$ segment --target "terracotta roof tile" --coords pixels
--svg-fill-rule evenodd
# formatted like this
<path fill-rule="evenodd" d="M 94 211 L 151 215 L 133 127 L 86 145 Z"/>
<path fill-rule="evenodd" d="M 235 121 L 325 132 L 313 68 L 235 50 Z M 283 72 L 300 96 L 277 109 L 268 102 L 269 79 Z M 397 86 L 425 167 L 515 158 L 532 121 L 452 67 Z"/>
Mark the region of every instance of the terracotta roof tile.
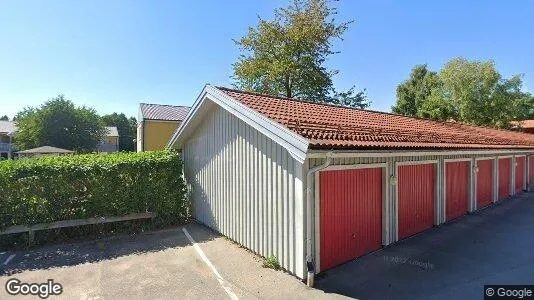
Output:
<path fill-rule="evenodd" d="M 387 113 L 322 104 L 245 92 L 224 88 L 218 88 L 223 92 L 242 103 L 308 139 L 311 147 L 316 149 L 357 148 L 438 148 L 475 149 L 494 148 L 498 149 L 511 148 L 534 148 L 534 135 L 511 131 L 467 125 L 456 122 L 443 122 L 409 117 Z"/>
<path fill-rule="evenodd" d="M 534 120 L 523 120 L 521 121 L 514 121 L 510 123 L 514 126 L 517 127 L 519 127 L 518 126 L 524 129 L 530 128 L 534 128 Z"/>

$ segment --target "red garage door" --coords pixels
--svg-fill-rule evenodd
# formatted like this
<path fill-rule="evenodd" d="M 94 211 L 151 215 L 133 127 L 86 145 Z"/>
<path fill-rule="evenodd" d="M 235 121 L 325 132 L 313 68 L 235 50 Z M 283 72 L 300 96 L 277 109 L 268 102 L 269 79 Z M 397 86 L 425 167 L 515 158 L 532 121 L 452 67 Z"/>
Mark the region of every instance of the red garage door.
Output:
<path fill-rule="evenodd" d="M 499 160 L 498 188 L 498 192 L 499 200 L 502 200 L 510 196 L 511 166 L 511 158 L 502 158 L 500 159 Z"/>
<path fill-rule="evenodd" d="M 534 186 L 534 156 L 529 156 L 529 167 L 528 171 L 529 177 L 529 185 L 530 187 Z"/>
<path fill-rule="evenodd" d="M 468 210 L 469 192 L 469 174 L 470 170 L 468 161 L 459 161 L 457 162 L 447 162 L 445 166 L 445 176 L 446 216 L 447 221 L 457 218 L 466 214 Z"/>
<path fill-rule="evenodd" d="M 526 157 L 522 156 L 520 157 L 516 157 L 515 181 L 515 192 L 518 193 L 522 192 L 523 190 L 525 178 L 525 158 Z"/>
<path fill-rule="evenodd" d="M 477 179 L 476 186 L 476 190 L 477 208 L 482 208 L 490 204 L 493 200 L 493 162 L 492 158 L 487 160 L 481 160 L 477 161 L 478 170 L 476 174 Z"/>
<path fill-rule="evenodd" d="M 371 168 L 369 169 L 358 169 L 327 171 L 320 172 L 320 267 L 321 271 L 354 259 L 365 254 L 381 248 L 382 240 L 382 215 L 383 183 L 383 168 Z"/>
<path fill-rule="evenodd" d="M 433 226 L 434 220 L 435 190 L 435 164 L 424 164 L 422 165 L 413 165 L 399 166 L 398 171 L 398 233 L 399 239 L 405 238 L 412 235 L 420 232 Z"/>

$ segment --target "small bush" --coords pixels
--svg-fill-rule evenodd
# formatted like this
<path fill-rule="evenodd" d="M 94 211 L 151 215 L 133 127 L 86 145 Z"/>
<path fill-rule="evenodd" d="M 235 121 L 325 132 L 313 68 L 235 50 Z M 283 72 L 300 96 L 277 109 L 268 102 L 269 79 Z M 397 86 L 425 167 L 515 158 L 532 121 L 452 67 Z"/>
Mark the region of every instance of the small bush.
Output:
<path fill-rule="evenodd" d="M 271 256 L 269 257 L 264 259 L 263 266 L 265 268 L 270 268 L 275 270 L 279 270 L 280 269 L 280 265 L 276 256 Z"/>
<path fill-rule="evenodd" d="M 182 164 L 178 154 L 170 151 L 161 152 L 117 153 L 106 155 L 92 154 L 68 156 L 53 156 L 22 160 L 9 160 L 0 162 L 0 229 L 15 225 L 28 225 L 66 220 L 106 216 L 122 216 L 130 213 L 153 212 L 157 214 L 154 224 L 161 226 L 183 223 L 188 218 L 189 208 L 185 185 L 182 175 Z"/>

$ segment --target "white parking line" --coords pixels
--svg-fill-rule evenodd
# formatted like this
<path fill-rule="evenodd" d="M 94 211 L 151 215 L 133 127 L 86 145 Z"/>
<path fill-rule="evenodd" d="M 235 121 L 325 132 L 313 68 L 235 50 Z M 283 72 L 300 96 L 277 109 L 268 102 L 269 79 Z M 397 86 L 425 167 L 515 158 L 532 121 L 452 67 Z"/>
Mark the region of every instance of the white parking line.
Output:
<path fill-rule="evenodd" d="M 6 265 L 17 255 L 13 254 L 11 255 L 5 260 L 4 265 Z"/>
<path fill-rule="evenodd" d="M 225 281 L 212 263 L 211 263 L 202 250 L 190 235 L 185 227 L 182 230 L 186 236 L 193 245 L 193 246 L 199 255 L 206 264 L 212 271 L 216 276 L 218 281 L 221 286 L 230 297 L 230 298 L 234 300 L 238 300 L 239 299 L 235 293 L 233 293 L 228 285 Z"/>

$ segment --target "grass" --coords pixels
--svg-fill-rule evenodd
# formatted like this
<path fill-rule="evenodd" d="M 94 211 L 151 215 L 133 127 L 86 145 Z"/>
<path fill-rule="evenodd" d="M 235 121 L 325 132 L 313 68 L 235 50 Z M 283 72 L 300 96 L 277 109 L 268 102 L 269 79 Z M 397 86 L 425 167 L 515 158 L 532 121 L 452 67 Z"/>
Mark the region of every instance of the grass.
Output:
<path fill-rule="evenodd" d="M 264 259 L 263 266 L 265 268 L 270 268 L 276 270 L 280 270 L 280 265 L 276 256 L 271 256 L 269 257 Z"/>

